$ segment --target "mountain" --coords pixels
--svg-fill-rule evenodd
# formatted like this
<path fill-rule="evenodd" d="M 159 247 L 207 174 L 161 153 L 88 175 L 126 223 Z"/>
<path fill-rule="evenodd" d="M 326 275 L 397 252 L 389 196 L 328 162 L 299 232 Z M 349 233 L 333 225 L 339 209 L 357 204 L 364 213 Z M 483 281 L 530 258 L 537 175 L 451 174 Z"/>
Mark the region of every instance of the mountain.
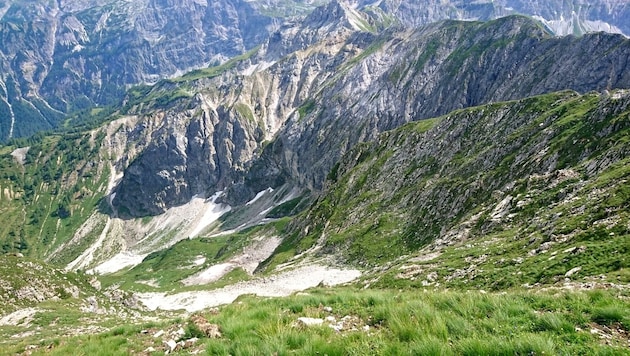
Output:
<path fill-rule="evenodd" d="M 21 354 L 165 353 L 268 354 L 412 354 L 623 354 L 627 350 L 630 320 L 628 305 L 628 165 L 630 117 L 630 41 L 622 35 L 602 32 L 557 37 L 548 24 L 520 14 L 480 21 L 529 8 L 540 16 L 560 17 L 581 7 L 577 1 L 553 7 L 531 2 L 517 4 L 383 1 L 376 3 L 327 2 L 323 4 L 286 2 L 209 3 L 203 2 L 147 2 L 2 2 L 2 23 L 14 30 L 18 13 L 45 13 L 53 24 L 65 19 L 50 38 L 79 39 L 79 22 L 89 35 L 64 63 L 59 79 L 76 69 L 74 59 L 91 69 L 89 58 L 110 58 L 96 47 L 88 58 L 85 51 L 96 40 L 82 16 L 105 7 L 121 26 L 119 36 L 109 37 L 112 54 L 124 69 L 112 72 L 112 103 L 95 105 L 99 93 L 77 108 L 57 108 L 62 130 L 13 139 L 0 147 L 0 301 L 0 353 Z M 10 65 L 2 75 L 20 80 L 2 82 L 6 98 L 44 77 L 21 103 L 46 111 L 47 70 L 60 64 L 55 56 L 48 66 L 21 77 Z M 23 52 L 24 43 L 6 41 L 18 56 L 10 64 L 44 53 L 45 45 Z M 170 74 L 145 72 L 147 58 L 170 68 Z M 225 41 L 222 54 L 203 40 L 212 34 Z M 65 79 L 57 85 L 71 96 L 84 90 Z M 135 44 L 134 36 L 154 39 L 153 51 Z M 213 63 L 194 64 L 194 54 L 212 56 Z M 16 113 L 16 101 L 4 100 L 3 113 Z M 76 82 L 92 85 L 85 72 L 76 72 Z M 234 27 L 243 18 L 253 19 L 248 30 Z M 586 9 L 575 12 L 579 24 L 588 19 Z M 220 14 L 229 24 L 212 22 L 209 14 Z M 250 9 L 234 18 L 220 11 Z M 602 3 L 619 11 L 624 3 Z M 221 35 L 242 36 L 233 43 Z M 202 29 L 188 38 L 189 29 Z"/>
<path fill-rule="evenodd" d="M 628 26 L 629 6 L 626 2 L 612 1 L 551 3 L 535 1 L 468 2 L 458 1 L 363 1 L 351 4 L 332 2 L 331 7 L 320 7 L 310 19 L 303 20 L 316 6 L 331 3 L 327 1 L 258 1 L 224 0 L 217 2 L 198 1 L 120 0 L 69 1 L 59 2 L 39 0 L 35 1 L 3 1 L 0 8 L 0 139 L 28 136 L 36 132 L 87 121 L 101 121 L 116 109 L 109 106 L 118 104 L 129 86 L 140 84 L 153 84 L 161 79 L 175 77 L 190 70 L 214 66 L 262 45 L 271 36 L 282 35 L 282 29 L 311 21 L 312 30 L 329 16 L 338 17 L 333 8 L 343 9 L 354 30 L 377 31 L 393 26 L 413 28 L 444 19 L 486 20 L 517 13 L 536 17 L 557 34 L 581 34 L 593 31 L 630 33 Z M 276 60 L 296 50 L 299 42 L 282 40 L 272 58 Z M 301 32 L 303 46 L 335 27 L 325 27 L 313 32 Z M 74 120 L 68 120 L 68 113 L 74 114 Z"/>
<path fill-rule="evenodd" d="M 68 352 L 102 349 L 140 352 L 206 350 L 215 353 L 243 351 L 253 347 L 307 354 L 314 350 L 344 352 L 359 349 L 377 335 L 380 341 L 372 348 L 380 352 L 436 349 L 458 352 L 484 353 L 499 349 L 514 352 L 624 353 L 627 347 L 627 321 L 628 245 L 628 131 L 630 127 L 630 91 L 583 94 L 565 91 L 459 110 L 437 118 L 409 123 L 353 148 L 330 174 L 323 194 L 301 215 L 225 235 L 183 240 L 167 249 L 146 256 L 138 266 L 103 277 L 99 280 L 81 273 L 66 273 L 20 256 L 4 256 L 0 285 L 6 302 L 0 328 L 9 352 Z M 322 257 L 362 267 L 362 272 L 314 265 Z M 139 300 L 151 309 L 185 309 L 195 315 L 137 309 Z M 355 278 L 363 274 L 351 287 L 328 287 Z M 318 285 L 316 289 L 282 298 L 271 298 Z M 251 333 L 250 325 L 268 330 L 265 334 Z M 134 291 L 135 297 L 113 293 L 121 289 Z M 241 294 L 250 294 L 227 306 L 211 307 L 233 301 Z M 299 341 L 286 342 L 287 334 Z"/>
<path fill-rule="evenodd" d="M 247 226 L 303 209 L 325 186 L 327 177 L 340 159 L 358 144 L 378 139 L 380 134 L 410 122 L 442 115 L 457 109 L 567 89 L 581 92 L 610 90 L 630 86 L 626 61 L 630 44 L 623 36 L 600 33 L 578 37 L 554 37 L 533 20 L 518 15 L 487 22 L 444 21 L 414 30 L 392 29 L 380 34 L 357 30 L 356 25 L 362 14 L 340 4 L 329 4 L 326 9 L 313 12 L 305 22 L 284 28 L 258 48 L 216 67 L 199 70 L 149 86 L 131 88 L 120 111 L 101 127 L 83 132 L 24 140 L 22 148 L 4 147 L 2 161 L 3 212 L 12 222 L 1 228 L 4 251 L 19 251 L 74 269 L 94 269 L 108 271 L 138 264 L 151 253 L 169 247 L 183 239 Z M 294 44 L 295 51 L 272 62 L 283 42 Z M 312 37 L 308 34 L 327 23 L 334 24 L 328 34 Z M 337 16 L 321 17 L 331 12 Z"/>
<path fill-rule="evenodd" d="M 358 145 L 345 155 L 329 176 L 326 191 L 295 224 L 300 239 L 317 245 L 320 254 L 339 254 L 347 262 L 363 265 L 380 264 L 404 256 L 412 262 L 416 256 L 433 255 L 430 262 L 403 263 L 408 267 L 420 264 L 414 277 L 420 282 L 435 272 L 433 282 L 447 285 L 459 280 L 449 281 L 448 263 L 466 266 L 465 256 L 483 256 L 468 273 L 468 284 L 487 288 L 489 283 L 498 288 L 516 285 L 554 282 L 558 275 L 577 267 L 586 275 L 615 273 L 628 267 L 628 216 L 627 155 L 629 148 L 625 139 L 630 128 L 630 93 L 626 90 L 602 94 L 593 93 L 582 95 L 568 91 L 455 111 L 438 118 L 411 123 L 380 135 L 376 140 Z M 527 273 L 496 275 L 497 271 L 514 272 L 520 270 Z"/>
<path fill-rule="evenodd" d="M 378 133 L 414 120 L 419 120 L 441 115 L 453 110 L 491 102 L 509 100 L 562 89 L 572 89 L 580 92 L 627 87 L 630 79 L 627 74 L 628 40 L 619 35 L 595 34 L 577 38 L 552 36 L 534 22 L 524 17 L 509 17 L 485 23 L 447 21 L 412 31 L 399 32 L 378 37 L 360 55 L 362 60 L 355 65 L 339 67 L 335 76 L 303 104 L 300 115 L 291 116 L 273 144 L 263 155 L 265 166 L 281 166 L 288 175 L 310 189 L 318 190 L 337 158 L 357 143 L 375 138 Z M 601 65 L 608 66 L 613 73 L 597 70 Z M 608 52 L 611 57 L 590 60 Z M 328 152 L 323 157 L 316 152 Z M 255 170 L 254 178 L 261 175 Z"/>
<path fill-rule="evenodd" d="M 554 2 L 534 0 L 521 1 L 517 0 L 482 1 L 426 1 L 418 2 L 394 0 L 383 0 L 375 3 L 369 0 L 365 0 L 361 3 L 379 13 L 393 14 L 406 25 L 416 26 L 446 19 L 473 20 L 488 20 L 514 14 L 520 14 L 534 17 L 542 22 L 557 35 L 580 35 L 590 32 L 596 32 L 600 31 L 626 34 L 630 34 L 630 28 L 626 20 L 630 12 L 630 4 L 624 1 L 568 1 Z"/>
<path fill-rule="evenodd" d="M 219 63 L 253 48 L 263 41 L 274 28 L 278 17 L 263 14 L 262 9 L 254 8 L 250 2 L 229 0 L 220 2 L 194 1 L 110 1 L 77 1 L 17 1 L 3 2 L 0 13 L 0 51 L 2 114 L 2 138 L 24 136 L 40 130 L 54 128 L 62 122 L 66 113 L 82 109 L 118 103 L 128 85 L 155 82 L 193 69 Z"/>
<path fill-rule="evenodd" d="M 321 190 L 326 177 L 340 157 L 358 143 L 374 139 L 382 132 L 412 121 L 441 115 L 456 109 L 565 89 L 583 92 L 628 87 L 630 80 L 624 58 L 628 58 L 629 41 L 622 36 L 600 33 L 577 38 L 552 36 L 537 23 L 525 17 L 514 16 L 486 23 L 447 21 L 412 30 L 391 30 L 379 35 L 357 30 L 355 26 L 361 14 L 339 4 L 331 4 L 324 9 L 312 13 L 304 23 L 282 29 L 259 48 L 220 66 L 198 71 L 148 87 L 139 87 L 130 91 L 118 119 L 92 132 L 43 141 L 27 150 L 23 166 L 6 155 L 7 189 L 28 205 L 34 197 L 51 197 L 46 209 L 40 205 L 34 225 L 41 227 L 56 220 L 44 218 L 56 210 L 60 218 L 70 214 L 82 221 L 90 216 L 102 196 L 101 210 L 115 219 L 158 215 L 188 203 L 196 196 L 204 198 L 216 195 L 215 203 L 239 207 L 270 187 L 279 192 Z M 294 43 L 296 51 L 270 62 L 279 49 L 278 42 Z M 327 23 L 334 24 L 328 34 L 307 36 Z M 51 234 L 50 241 L 60 228 L 37 228 L 37 236 Z M 24 233 L 10 228 L 4 234 L 18 240 Z M 103 229 L 103 223 L 92 222 L 90 229 Z M 49 245 L 47 255 L 55 251 Z"/>

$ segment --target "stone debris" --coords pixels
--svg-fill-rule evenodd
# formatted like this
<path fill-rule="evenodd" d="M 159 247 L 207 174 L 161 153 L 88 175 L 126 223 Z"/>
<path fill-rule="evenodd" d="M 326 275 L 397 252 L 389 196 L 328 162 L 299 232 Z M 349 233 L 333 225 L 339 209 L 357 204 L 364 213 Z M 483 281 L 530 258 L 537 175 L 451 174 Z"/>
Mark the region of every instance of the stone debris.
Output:
<path fill-rule="evenodd" d="M 324 320 L 319 318 L 301 317 L 297 319 L 297 325 L 299 326 L 303 326 L 305 327 L 322 325 L 324 322 Z"/>
<path fill-rule="evenodd" d="M 626 331 L 622 325 L 618 323 L 614 323 L 611 325 L 601 325 L 594 323 L 590 325 L 590 329 L 586 329 L 592 334 L 598 336 L 602 343 L 608 345 L 618 345 L 628 347 L 630 347 L 630 332 Z M 575 331 L 582 331 L 581 329 L 579 330 Z"/>
<path fill-rule="evenodd" d="M 196 315 L 191 316 L 190 320 L 193 325 L 203 333 L 206 337 L 211 338 L 221 338 L 222 336 L 220 329 L 218 325 L 209 323 L 207 319 L 200 315 L 196 314 Z"/>
<path fill-rule="evenodd" d="M 337 332 L 360 331 L 366 332 L 370 330 L 370 326 L 365 323 L 359 316 L 347 315 L 340 318 L 334 315 L 330 315 L 323 318 L 299 317 L 294 324 L 294 327 L 309 327 L 326 325 Z"/>
<path fill-rule="evenodd" d="M 497 205 L 494 209 L 491 214 L 491 221 L 495 222 L 496 223 L 501 222 L 501 221 L 509 212 L 511 203 L 513 198 L 512 197 L 508 195 L 500 202 Z"/>
<path fill-rule="evenodd" d="M 175 351 L 178 345 L 174 340 L 169 340 L 164 342 L 165 344 L 171 352 Z"/>
<path fill-rule="evenodd" d="M 180 323 L 175 323 L 163 329 L 149 329 L 140 331 L 137 337 L 141 337 L 144 343 L 143 347 L 145 348 L 141 355 L 150 355 L 154 353 L 169 354 L 183 352 L 190 354 L 196 354 L 203 353 L 203 346 L 199 342 L 199 337 L 187 337 L 186 324 Z M 202 315 L 194 315 L 188 320 L 207 336 L 211 338 L 221 337 L 219 326 L 208 322 Z"/>
<path fill-rule="evenodd" d="M 26 309 L 21 309 L 0 318 L 0 326 L 29 326 L 33 320 L 36 313 L 43 311 L 38 308 L 24 308 Z"/>
<path fill-rule="evenodd" d="M 565 277 L 569 277 L 580 271 L 583 268 L 581 267 L 576 267 L 571 269 L 565 273 Z"/>

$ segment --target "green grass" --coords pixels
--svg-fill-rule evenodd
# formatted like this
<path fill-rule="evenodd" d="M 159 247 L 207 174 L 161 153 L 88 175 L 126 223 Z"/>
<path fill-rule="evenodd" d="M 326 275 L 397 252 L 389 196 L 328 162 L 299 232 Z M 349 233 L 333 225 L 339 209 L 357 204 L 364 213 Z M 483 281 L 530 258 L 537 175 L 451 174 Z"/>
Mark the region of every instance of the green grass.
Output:
<path fill-rule="evenodd" d="M 307 212 L 298 217 L 297 226 L 310 226 L 293 239 L 312 243 L 325 234 L 327 251 L 338 252 L 346 261 L 360 265 L 378 265 L 416 251 L 477 214 L 481 216 L 468 231 L 475 249 L 464 248 L 469 242 L 447 249 L 439 265 L 429 269 L 445 277 L 467 268 L 463 258 L 486 255 L 489 259 L 472 274 L 447 281 L 449 285 L 465 284 L 482 288 L 499 289 L 529 283 L 556 284 L 572 268 L 583 268 L 570 279 L 601 274 L 616 274 L 628 267 L 628 229 L 622 222 L 630 218 L 627 158 L 629 121 L 626 111 L 603 114 L 609 104 L 597 94 L 580 95 L 565 91 L 510 102 L 460 110 L 436 119 L 411 123 L 382 135 L 378 142 L 359 144 L 347 155 L 354 158 L 334 167 L 329 176 L 334 183 Z M 506 196 L 514 198 L 510 208 L 510 221 L 491 222 L 492 209 Z M 553 247 L 528 259 L 523 253 L 540 248 L 547 242 Z M 581 245 L 590 252 L 574 255 L 563 251 Z M 558 169 L 570 169 L 571 178 L 561 178 Z M 596 172 L 591 168 L 599 161 L 608 166 Z M 508 262 L 520 256 L 525 258 L 524 264 Z M 436 155 L 430 148 L 436 145 L 445 153 Z M 601 225 L 607 219 L 618 222 L 610 226 Z M 449 137 L 451 132 L 457 132 L 456 138 Z M 549 169 L 553 174 L 544 176 Z"/>
<path fill-rule="evenodd" d="M 180 99 L 192 97 L 197 90 L 193 88 L 193 82 L 204 79 L 211 79 L 219 76 L 236 68 L 238 64 L 250 58 L 257 53 L 260 47 L 257 47 L 239 56 L 237 56 L 221 64 L 207 68 L 198 69 L 179 77 L 161 80 L 156 84 L 151 86 L 145 85 L 138 85 L 128 90 L 127 95 L 128 101 L 120 111 L 126 113 L 131 111 L 146 110 L 150 108 L 163 108 L 171 105 Z M 249 108 L 243 107 L 243 104 L 239 104 L 236 109 L 245 119 L 254 119 L 253 114 Z"/>
<path fill-rule="evenodd" d="M 266 214 L 266 218 L 281 218 L 286 216 L 290 216 L 295 214 L 306 197 L 305 196 L 301 196 L 296 198 L 289 200 L 275 207 Z"/>
<path fill-rule="evenodd" d="M 32 257 L 43 258 L 67 241 L 97 208 L 103 195 L 109 173 L 108 169 L 96 163 L 101 160 L 99 148 L 104 136 L 101 132 L 93 137 L 86 133 L 67 133 L 62 135 L 42 135 L 39 139 L 28 142 L 30 146 L 24 165 L 19 164 L 8 154 L 0 156 L 0 187 L 11 192 L 12 197 L 8 199 L 0 199 L 0 209 L 6 222 L 0 227 L 0 244 L 4 253 L 18 250 Z M 52 261 L 61 264 L 68 263 L 80 253 L 75 250 L 66 249 Z"/>
<path fill-rule="evenodd" d="M 101 277 L 104 286 L 119 284 L 122 289 L 140 291 L 169 291 L 175 288 L 184 288 L 179 281 L 198 272 L 209 265 L 219 263 L 243 247 L 248 238 L 247 234 L 234 234 L 234 235 L 209 238 L 186 239 L 165 250 L 155 252 L 146 257 L 142 263 L 130 269 L 107 275 Z M 206 262 L 198 267 L 192 263 L 200 257 L 206 258 Z M 153 281 L 159 287 L 152 287 L 142 282 Z"/>
<path fill-rule="evenodd" d="M 627 298 L 617 292 L 601 290 L 586 292 L 511 292 L 498 294 L 474 292 L 399 290 L 357 290 L 350 288 L 314 289 L 305 294 L 283 298 L 242 297 L 235 303 L 221 307 L 218 313 L 203 315 L 212 323 L 219 325 L 222 335 L 219 339 L 202 338 L 199 345 L 207 354 L 228 355 L 254 354 L 303 355 L 323 354 L 336 355 L 383 354 L 411 355 L 416 354 L 461 355 L 501 354 L 509 355 L 574 354 L 630 354 L 625 338 L 618 334 L 611 334 L 609 339 L 602 339 L 589 331 L 593 328 L 601 328 L 612 321 L 616 327 L 627 331 L 630 314 L 630 305 Z M 83 354 L 106 348 L 109 354 L 123 354 L 130 351 L 141 351 L 149 343 L 152 336 L 141 334 L 139 326 L 121 326 L 102 334 L 44 341 L 53 345 L 50 352 L 54 354 Z M 297 324 L 298 317 L 323 318 L 333 316 L 337 320 L 348 319 L 341 331 L 335 331 L 325 323 L 320 326 L 304 327 Z M 18 346 L 6 348 L 10 352 L 16 352 Z M 332 307 L 332 312 L 326 311 L 324 307 Z"/>

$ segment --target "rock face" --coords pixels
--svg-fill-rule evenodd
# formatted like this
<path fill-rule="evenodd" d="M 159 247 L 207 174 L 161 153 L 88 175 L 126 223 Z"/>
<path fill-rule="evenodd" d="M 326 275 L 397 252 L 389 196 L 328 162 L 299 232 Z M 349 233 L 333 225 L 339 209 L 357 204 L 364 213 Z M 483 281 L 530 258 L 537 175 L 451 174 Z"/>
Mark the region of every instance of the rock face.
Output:
<path fill-rule="evenodd" d="M 630 6 L 627 2 L 610 0 L 588 1 L 570 1 L 554 2 L 539 0 L 530 0 L 466 1 L 458 0 L 436 1 L 413 1 L 385 0 L 377 4 L 380 13 L 392 14 L 406 25 L 417 26 L 447 19 L 472 20 L 480 20 L 485 21 L 512 14 L 521 14 L 535 17 L 540 20 L 557 35 L 580 35 L 590 32 L 596 32 L 600 31 L 630 34 L 630 24 L 627 20 L 630 15 Z M 361 3 L 366 5 L 373 4 L 372 0 L 366 0 Z"/>
<path fill-rule="evenodd" d="M 245 167 L 264 138 L 264 128 L 261 121 L 250 120 L 240 114 L 237 109 L 220 106 L 211 106 L 201 94 L 192 104 L 195 108 L 186 110 L 181 107 L 147 116 L 134 134 L 152 137 L 147 146 L 133 161 L 125 171 L 123 179 L 116 190 L 113 202 L 121 217 L 155 215 L 163 212 L 169 207 L 186 203 L 195 195 L 205 195 L 210 189 L 214 191 L 223 190 L 236 180 Z M 241 104 L 244 110 L 251 110 L 245 104 Z"/>
<path fill-rule="evenodd" d="M 579 38 L 565 37 L 552 37 L 535 23 L 525 17 L 509 17 L 482 24 L 449 21 L 412 31 L 398 32 L 374 40 L 362 54 L 372 52 L 352 67 L 340 66 L 337 70 L 340 74 L 330 80 L 304 107 L 309 114 L 292 116 L 279 133 L 275 143 L 265 152 L 267 161 L 273 161 L 298 182 L 312 190 L 320 189 L 325 178 L 339 157 L 357 143 L 374 139 L 378 133 L 395 128 L 407 122 L 438 116 L 454 110 L 492 102 L 510 100 L 558 90 L 571 89 L 581 92 L 630 86 L 629 66 L 630 42 L 619 35 L 593 34 Z"/>
<path fill-rule="evenodd" d="M 183 204 L 196 194 L 209 196 L 219 191 L 226 191 L 221 201 L 234 205 L 243 204 L 260 191 L 288 183 L 313 191 L 321 189 L 326 176 L 340 157 L 357 143 L 375 139 L 379 133 L 412 121 L 438 116 L 457 109 L 566 89 L 582 92 L 630 87 L 629 55 L 630 41 L 619 35 L 598 33 L 577 38 L 552 36 L 533 20 L 518 15 L 485 23 L 448 21 L 413 30 L 391 31 L 378 36 L 355 29 L 357 15 L 344 6 L 331 4 L 327 8 L 328 18 L 315 11 L 305 23 L 280 30 L 251 58 L 218 76 L 173 83 L 152 89 L 169 93 L 186 90 L 186 95 L 163 108 L 152 103 L 136 103 L 132 111 L 142 114 L 148 122 L 159 122 L 159 130 L 150 132 L 149 144 L 130 163 L 116 191 L 114 203 L 125 216 L 157 215 L 169 207 Z M 334 24 L 334 30 L 318 42 L 305 34 L 314 31 L 312 22 L 320 28 Z M 272 62 L 285 40 L 297 50 Z M 136 134 L 145 137 L 149 135 L 140 125 Z"/>
<path fill-rule="evenodd" d="M 25 135 L 34 131 L 54 127 L 63 117 L 63 112 L 89 107 L 95 104 L 106 105 L 118 102 L 128 84 L 153 83 L 160 79 L 214 63 L 219 63 L 253 48 L 265 39 L 273 26 L 273 18 L 263 15 L 248 2 L 237 0 L 213 1 L 165 1 L 161 0 L 133 1 L 102 0 L 89 2 L 77 1 L 60 2 L 28 1 L 4 2 L 0 15 L 0 66 L 2 73 L 0 77 L 0 112 L 2 116 L 2 131 L 0 138 Z"/>
<path fill-rule="evenodd" d="M 275 60 L 316 43 L 339 29 L 350 27 L 355 30 L 374 31 L 396 24 L 412 28 L 447 19 L 487 20 L 515 13 L 535 16 L 557 34 L 580 34 L 592 31 L 600 31 L 630 33 L 630 5 L 624 2 L 601 0 L 593 2 L 496 1 L 492 2 L 387 0 L 375 4 L 372 0 L 351 4 L 336 1 L 263 1 L 225 0 L 216 1 L 196 0 L 175 1 L 157 0 L 105 0 L 56 2 L 38 0 L 34 1 L 5 1 L 0 4 L 0 124 L 0 140 L 23 136 L 58 126 L 64 119 L 66 113 L 98 106 L 117 104 L 130 85 L 155 82 L 190 70 L 221 63 L 268 41 L 268 58 Z M 300 15 L 309 13 L 314 6 L 323 3 L 329 4 L 318 9 L 304 19 Z M 296 23 L 303 24 L 299 32 L 275 31 L 282 28 L 296 30 Z M 283 24 L 287 15 L 292 19 Z"/>

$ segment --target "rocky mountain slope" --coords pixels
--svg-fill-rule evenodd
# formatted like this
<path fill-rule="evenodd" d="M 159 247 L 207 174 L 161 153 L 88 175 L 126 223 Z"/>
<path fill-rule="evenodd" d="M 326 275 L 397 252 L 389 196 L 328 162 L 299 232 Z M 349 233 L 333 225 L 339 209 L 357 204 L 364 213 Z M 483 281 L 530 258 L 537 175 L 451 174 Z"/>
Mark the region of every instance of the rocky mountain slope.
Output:
<path fill-rule="evenodd" d="M 303 214 L 237 233 L 183 241 L 147 257 L 135 268 L 101 278 L 107 288 L 102 294 L 87 284 L 88 275 L 63 272 L 16 256 L 5 257 L 0 287 L 11 302 L 13 295 L 44 296 L 48 301 L 19 300 L 22 308 L 0 318 L 0 333 L 7 336 L 3 344 L 12 353 L 74 352 L 101 349 L 141 352 L 210 350 L 223 353 L 263 348 L 305 354 L 318 350 L 344 352 L 360 349 L 378 337 L 374 350 L 444 350 L 448 353 L 488 353 L 498 349 L 511 353 L 531 352 L 605 353 L 624 354 L 628 345 L 628 242 L 628 158 L 630 121 L 630 91 L 616 90 L 610 92 L 582 94 L 566 91 L 458 110 L 437 118 L 410 123 L 354 147 L 330 173 L 324 193 Z M 186 314 L 173 322 L 173 315 L 132 310 L 121 296 L 106 294 L 121 288 L 133 290 L 149 308 L 197 310 L 206 309 L 203 316 Z M 362 271 L 316 267 L 310 263 L 323 257 L 360 266 Z M 201 287 L 185 283 L 213 276 L 231 264 L 240 266 Z M 319 288 L 281 299 L 268 298 L 315 286 L 312 277 L 322 278 Z M 206 307 L 233 301 L 240 294 L 257 294 L 266 298 L 240 297 L 239 303 L 217 308 Z M 251 261 L 261 275 L 250 280 L 242 271 Z M 331 288 L 335 277 L 343 281 L 356 279 L 353 287 Z M 22 267 L 33 269 L 24 274 L 30 285 L 15 276 Z M 250 331 L 252 324 L 267 331 L 263 337 Z M 262 264 L 256 252 L 271 253 Z"/>
<path fill-rule="evenodd" d="M 412 28 L 396 17 L 417 3 L 349 4 L 335 1 L 297 18 L 277 26 L 270 18 L 280 16 L 258 1 L 248 5 L 271 23 L 274 33 L 252 48 L 238 43 L 230 60 L 127 90 L 122 103 L 106 108 L 88 107 L 71 118 L 91 125 L 12 141 L 0 149 L 0 302 L 0 349 L 14 353 L 92 353 L 97 350 L 144 353 L 201 351 L 222 354 L 246 354 L 265 349 L 272 353 L 352 353 L 369 348 L 383 354 L 420 353 L 590 354 L 623 352 L 628 346 L 629 241 L 628 170 L 630 115 L 630 40 L 609 32 L 557 38 L 541 23 L 520 15 L 485 22 L 448 20 Z M 496 16 L 498 5 L 464 4 L 466 17 Z M 97 1 L 83 4 L 57 3 L 50 7 L 76 11 L 111 4 Z M 315 291 L 278 300 L 263 300 L 241 295 L 284 296 L 315 286 Z M 146 18 L 140 12 L 136 18 L 156 26 L 173 11 Z M 169 2 L 142 3 L 165 12 Z M 181 314 L 175 310 L 207 311 L 205 316 Z M 186 3 L 207 10 L 205 1 Z M 208 309 L 238 299 L 232 306 Z M 35 8 L 36 1 L 19 5 Z M 138 3 L 124 2 L 131 10 Z"/>
<path fill-rule="evenodd" d="M 100 0 L 91 2 L 3 1 L 0 6 L 0 140 L 28 135 L 67 124 L 67 113 L 78 114 L 72 122 L 82 122 L 90 116 L 97 116 L 89 120 L 100 121 L 112 111 L 102 107 L 118 103 L 127 88 L 131 85 L 156 82 L 161 79 L 174 77 L 192 69 L 214 66 L 263 44 L 270 36 L 278 41 L 270 60 L 275 61 L 299 48 L 304 49 L 335 28 L 326 17 L 338 17 L 339 13 L 333 10 L 344 8 L 343 12 L 350 15 L 345 21 L 351 23 L 355 30 L 375 32 L 394 26 L 413 28 L 446 19 L 486 20 L 517 13 L 536 17 L 557 34 L 581 34 L 593 31 L 630 33 L 628 26 L 629 6 L 624 2 L 601 0 L 587 4 L 576 2 L 551 3 L 536 1 L 467 2 L 461 1 L 366 1 L 320 8 L 318 21 L 312 22 L 310 31 L 301 31 L 298 37 L 288 42 L 282 29 L 296 28 L 315 7 L 329 1 L 251 1 L 229 0 L 210 3 L 206 1 Z"/>
<path fill-rule="evenodd" d="M 428 26 L 416 31 L 391 32 L 378 36 L 365 32 L 355 32 L 349 20 L 324 40 L 286 56 L 276 63 L 266 61 L 270 52 L 275 53 L 275 37 L 248 60 L 254 64 L 238 73 L 232 71 L 215 78 L 194 80 L 194 76 L 156 88 L 147 97 L 181 91 L 183 96 L 203 95 L 211 88 L 215 103 L 210 106 L 220 108 L 216 115 L 241 118 L 234 132 L 242 131 L 249 147 L 243 148 L 232 130 L 215 131 L 217 135 L 225 135 L 239 154 L 237 164 L 233 163 L 234 153 L 220 154 L 216 139 L 209 150 L 219 152 L 211 165 L 201 164 L 211 171 L 223 157 L 226 161 L 219 174 L 197 174 L 193 163 L 182 163 L 190 156 L 198 158 L 199 154 L 186 153 L 186 143 L 173 152 L 180 130 L 171 132 L 163 139 L 171 142 L 170 146 L 156 141 L 150 143 L 149 151 L 156 154 L 139 157 L 123 177 L 117 191 L 114 205 L 141 208 L 134 215 L 157 214 L 170 204 L 175 205 L 188 201 L 193 194 L 227 192 L 223 201 L 232 205 L 243 204 L 268 187 L 277 188 L 287 183 L 311 190 L 319 190 L 325 177 L 340 156 L 357 143 L 375 138 L 378 133 L 414 120 L 424 119 L 460 108 L 569 88 L 582 92 L 627 87 L 630 83 L 627 61 L 630 41 L 618 35 L 598 34 L 575 38 L 555 38 L 534 22 L 524 17 L 511 17 L 487 23 L 447 22 Z M 310 26 L 307 21 L 301 28 L 285 30 L 287 42 L 303 44 L 303 33 L 309 33 Z M 183 105 L 191 108 L 190 100 L 180 99 L 169 111 L 181 112 Z M 339 17 L 328 21 L 336 25 L 351 16 L 340 7 Z M 155 166 L 156 156 L 164 157 L 166 150 L 175 153 Z M 159 173 L 174 165 L 180 167 L 168 175 Z M 232 106 L 226 108 L 216 103 L 227 98 Z M 216 181 L 199 184 L 194 181 L 205 177 Z M 195 129 L 184 135 L 191 143 L 190 133 L 198 134 Z M 215 88 L 226 88 L 230 92 L 217 93 Z M 191 107 L 199 107 L 197 96 Z"/>
<path fill-rule="evenodd" d="M 585 33 L 602 31 L 629 34 L 630 30 L 627 19 L 630 11 L 630 4 L 624 1 L 570 1 L 554 2 L 534 0 L 519 1 L 515 0 L 483 1 L 423 1 L 419 2 L 392 0 L 379 1 L 375 3 L 369 0 L 363 0 L 363 4 L 370 5 L 387 14 L 393 14 L 404 23 L 412 25 L 421 25 L 445 19 L 476 20 L 488 20 L 512 14 L 521 14 L 531 16 L 538 19 L 557 35 L 581 35 Z"/>
<path fill-rule="evenodd" d="M 276 18 L 265 14 L 245 1 L 110 1 L 81 2 L 15 1 L 3 2 L 0 19 L 0 66 L 3 74 L 0 80 L 2 139 L 27 135 L 40 130 L 56 127 L 64 117 L 63 113 L 95 106 L 118 103 L 127 86 L 132 84 L 149 83 L 197 68 L 223 62 L 256 46 L 274 29 Z"/>
<path fill-rule="evenodd" d="M 490 102 L 514 99 L 562 89 L 573 89 L 580 92 L 628 87 L 628 40 L 618 35 L 597 34 L 576 38 L 551 36 L 535 23 L 525 17 L 509 17 L 487 23 L 455 22 L 448 21 L 413 31 L 397 32 L 375 38 L 357 58 L 360 62 L 338 66 L 336 75 L 303 103 L 297 115 L 291 116 L 273 144 L 263 155 L 265 166 L 281 166 L 288 175 L 311 189 L 319 189 L 326 175 L 340 156 L 357 143 L 375 138 L 378 133 L 408 122 L 444 114 L 452 110 Z M 253 175 L 258 178 L 261 174 L 254 169 Z M 600 72 L 602 64 L 609 69 Z M 328 152 L 324 156 L 317 152 Z"/>
<path fill-rule="evenodd" d="M 380 264 L 408 254 L 422 266 L 415 269 L 407 264 L 406 272 L 420 281 L 435 273 L 432 282 L 446 283 L 466 276 L 453 276 L 455 269 L 449 270 L 444 264 L 474 265 L 475 271 L 464 271 L 471 283 L 494 283 L 502 287 L 511 283 L 547 283 L 555 281 L 551 275 L 564 273 L 568 277 L 581 270 L 583 275 L 623 272 L 628 266 L 628 229 L 627 138 L 630 125 L 630 94 L 627 90 L 609 93 L 579 95 L 573 92 L 562 92 L 456 111 L 438 118 L 409 124 L 381 135 L 376 141 L 358 145 L 342 159 L 329 176 L 327 192 L 296 222 L 302 246 L 316 245 L 321 254 L 337 253 L 350 263 L 362 265 Z M 499 270 L 524 272 L 519 274 L 494 275 Z"/>
<path fill-rule="evenodd" d="M 318 192 L 338 160 L 358 143 L 376 139 L 380 133 L 414 120 L 424 119 L 461 108 L 569 88 L 582 92 L 630 86 L 627 68 L 630 42 L 620 35 L 604 34 L 557 38 L 529 18 L 514 16 L 485 23 L 446 21 L 414 30 L 392 29 L 376 36 L 357 25 L 369 16 L 338 2 L 312 13 L 303 23 L 283 28 L 260 47 L 219 66 L 196 71 L 150 86 L 135 87 L 128 92 L 125 103 L 106 125 L 89 131 L 23 140 L 22 147 L 3 147 L 2 207 L 14 222 L 1 228 L 4 250 L 20 250 L 72 268 L 91 269 L 103 263 L 121 268 L 140 263 L 146 255 L 188 237 L 203 235 L 213 228 L 233 229 L 264 219 L 273 207 L 284 204 L 290 212 L 307 192 Z M 328 26 L 331 31 L 309 38 L 315 29 Z M 291 54 L 277 52 L 283 48 L 296 48 Z M 231 209 L 235 210 L 219 222 L 215 221 Z"/>

